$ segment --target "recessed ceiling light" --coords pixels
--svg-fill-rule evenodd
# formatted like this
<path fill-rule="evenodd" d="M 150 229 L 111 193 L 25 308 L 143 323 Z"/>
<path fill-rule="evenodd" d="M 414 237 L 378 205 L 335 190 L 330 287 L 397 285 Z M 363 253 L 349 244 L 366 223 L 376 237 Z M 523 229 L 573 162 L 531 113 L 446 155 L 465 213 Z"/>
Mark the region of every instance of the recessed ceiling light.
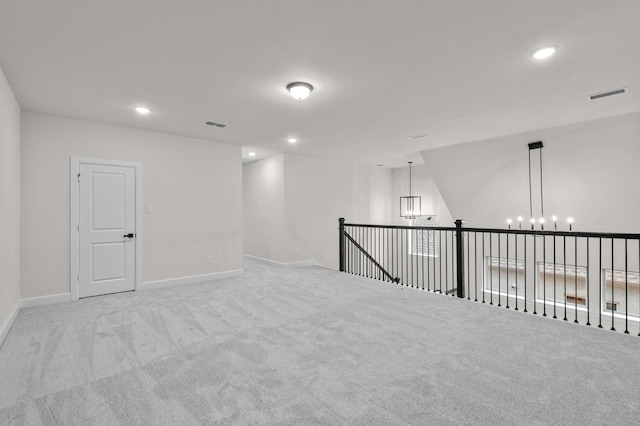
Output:
<path fill-rule="evenodd" d="M 297 139 L 293 138 L 289 138 L 288 141 L 289 143 L 293 143 L 292 144 L 297 142 Z"/>
<path fill-rule="evenodd" d="M 290 93 L 293 98 L 299 100 L 303 100 L 307 98 L 310 94 L 313 89 L 313 86 L 307 83 L 303 82 L 294 82 L 289 84 L 286 88 Z"/>
<path fill-rule="evenodd" d="M 248 155 L 252 157 L 256 156 L 256 153 L 254 152 L 249 152 Z"/>
<path fill-rule="evenodd" d="M 551 56 L 556 52 L 557 48 L 556 46 L 546 46 L 538 49 L 537 49 L 531 53 L 531 56 L 536 59 L 543 59 L 547 58 Z"/>
<path fill-rule="evenodd" d="M 145 115 L 150 113 L 150 109 L 146 107 L 140 106 L 138 106 L 134 108 L 137 113 Z"/>

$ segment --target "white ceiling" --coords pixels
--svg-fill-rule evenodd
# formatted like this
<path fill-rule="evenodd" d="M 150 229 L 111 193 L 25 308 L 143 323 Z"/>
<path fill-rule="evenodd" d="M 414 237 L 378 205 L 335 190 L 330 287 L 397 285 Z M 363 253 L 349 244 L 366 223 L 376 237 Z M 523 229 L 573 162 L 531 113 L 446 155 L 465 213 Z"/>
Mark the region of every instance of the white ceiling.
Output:
<path fill-rule="evenodd" d="M 640 110 L 640 0 L 271 0 L 106 0 L 0 0 L 0 63 L 22 109 L 243 145 L 243 153 L 253 150 L 261 157 L 281 151 L 395 167 L 411 159 L 421 164 L 421 150 Z M 306 81 L 316 88 L 306 101 L 296 101 L 289 96 L 284 86 L 293 81 Z M 546 61 L 536 61 L 529 55 L 536 47 L 550 44 L 559 45 L 558 53 Z M 628 86 L 630 93 L 589 103 L 589 94 Z M 154 112 L 142 118 L 131 109 L 136 105 L 148 105 Z M 202 125 L 206 119 L 230 124 L 223 129 Z M 424 132 L 430 136 L 414 141 L 407 137 Z M 287 137 L 298 137 L 297 145 L 287 144 Z"/>

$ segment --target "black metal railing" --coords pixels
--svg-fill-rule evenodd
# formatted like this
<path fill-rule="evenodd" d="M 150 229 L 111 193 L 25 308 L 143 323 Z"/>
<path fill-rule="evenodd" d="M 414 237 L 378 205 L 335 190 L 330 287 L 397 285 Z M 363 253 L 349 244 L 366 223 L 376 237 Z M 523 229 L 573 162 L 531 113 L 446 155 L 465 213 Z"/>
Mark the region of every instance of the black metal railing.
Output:
<path fill-rule="evenodd" d="M 569 232 L 561 231 L 464 228 L 462 220 L 457 220 L 454 227 L 369 225 L 365 224 L 347 224 L 342 217 L 339 221 L 340 243 L 340 271 L 476 301 L 507 308 L 628 333 L 638 330 L 640 335 L 640 234 Z"/>

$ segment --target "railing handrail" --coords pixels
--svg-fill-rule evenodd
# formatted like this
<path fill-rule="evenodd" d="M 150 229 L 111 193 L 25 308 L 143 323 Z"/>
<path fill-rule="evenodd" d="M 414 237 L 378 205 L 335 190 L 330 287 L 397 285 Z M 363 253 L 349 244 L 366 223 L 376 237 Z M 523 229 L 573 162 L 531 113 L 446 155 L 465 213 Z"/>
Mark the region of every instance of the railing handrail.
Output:
<path fill-rule="evenodd" d="M 623 233 L 601 232 L 567 231 L 545 230 L 515 229 L 491 228 L 471 228 L 463 227 L 463 231 L 472 232 L 499 233 L 525 235 L 554 236 L 565 236 L 589 238 L 622 239 L 640 239 L 640 233 Z M 369 228 L 388 229 L 426 230 L 455 231 L 457 227 L 422 226 L 400 225 L 386 225 L 364 224 L 344 223 L 344 226 L 352 226 Z"/>
<path fill-rule="evenodd" d="M 426 226 L 420 226 L 398 225 L 382 225 L 368 224 L 364 224 L 344 223 L 344 226 L 350 226 L 372 228 L 397 229 L 401 229 L 434 230 L 441 230 L 454 231 L 457 229 L 454 227 L 448 227 Z"/>

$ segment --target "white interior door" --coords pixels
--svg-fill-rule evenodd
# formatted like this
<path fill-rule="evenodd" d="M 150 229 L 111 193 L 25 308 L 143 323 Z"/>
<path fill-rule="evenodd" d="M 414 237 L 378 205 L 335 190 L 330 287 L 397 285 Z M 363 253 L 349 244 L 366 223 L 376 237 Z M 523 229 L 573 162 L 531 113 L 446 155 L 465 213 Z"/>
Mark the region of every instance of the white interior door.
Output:
<path fill-rule="evenodd" d="M 113 165 L 79 164 L 78 214 L 78 297 L 84 297 L 135 290 L 136 222 L 135 167 Z"/>

